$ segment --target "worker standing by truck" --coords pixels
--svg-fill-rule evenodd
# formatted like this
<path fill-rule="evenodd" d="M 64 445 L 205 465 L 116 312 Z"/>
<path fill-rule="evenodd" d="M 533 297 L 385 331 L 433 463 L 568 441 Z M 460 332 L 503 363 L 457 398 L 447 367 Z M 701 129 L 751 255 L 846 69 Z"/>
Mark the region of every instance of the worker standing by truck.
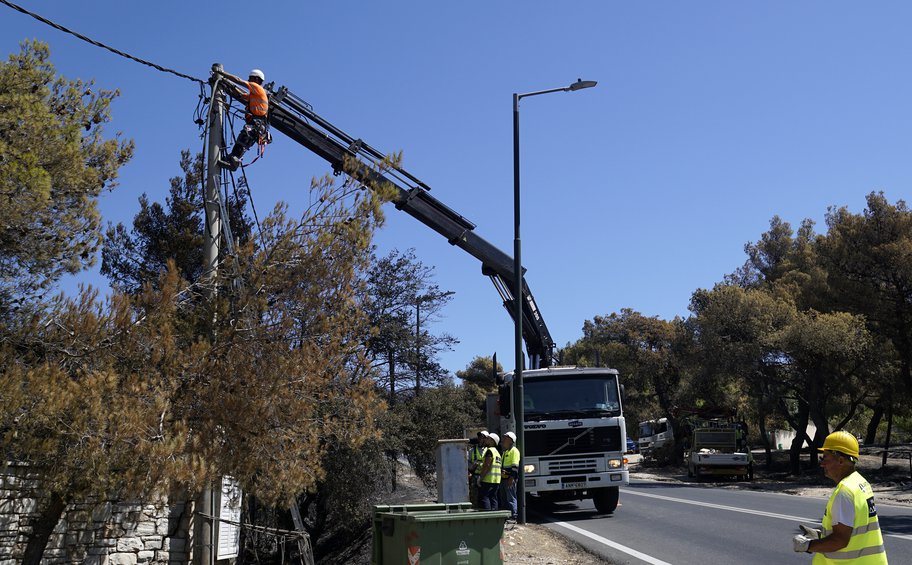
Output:
<path fill-rule="evenodd" d="M 502 463 L 501 456 L 496 447 L 500 439 L 498 435 L 494 433 L 489 433 L 484 439 L 486 448 L 484 452 L 484 456 L 483 463 L 478 475 L 479 499 L 479 504 L 483 510 L 498 510 L 498 491 L 501 480 L 501 469 Z"/>
<path fill-rule="evenodd" d="M 512 432 L 507 432 L 501 440 L 502 464 L 502 475 L 500 487 L 500 500 L 504 509 L 508 509 L 511 513 L 510 520 L 516 520 L 517 516 L 517 507 L 516 484 L 519 474 L 520 454 L 515 445 L 516 435 Z"/>
<path fill-rule="evenodd" d="M 469 500 L 478 508 L 480 508 L 480 500 L 478 496 L 478 479 L 484 460 L 484 455 L 486 447 L 484 444 L 484 438 L 489 435 L 487 431 L 479 431 L 476 435 L 476 439 L 470 442 L 472 445 L 468 455 L 469 487 Z"/>
<path fill-rule="evenodd" d="M 828 435 L 819 451 L 823 452 L 820 463 L 825 475 L 837 484 L 827 503 L 821 531 L 801 526 L 804 533 L 793 537 L 793 548 L 795 552 L 814 553 L 813 565 L 833 564 L 848 565 L 888 565 L 887 558 L 877 515 L 873 492 L 870 485 L 855 468 L 859 455 L 859 446 L 856 438 L 846 431 L 837 431 Z"/>

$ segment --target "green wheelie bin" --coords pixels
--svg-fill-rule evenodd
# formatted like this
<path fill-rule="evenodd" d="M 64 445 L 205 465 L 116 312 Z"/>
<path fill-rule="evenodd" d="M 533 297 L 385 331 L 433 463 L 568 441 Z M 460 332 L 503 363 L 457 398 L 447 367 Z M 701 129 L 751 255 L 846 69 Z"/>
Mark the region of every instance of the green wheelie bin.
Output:
<path fill-rule="evenodd" d="M 373 518 L 373 542 L 372 565 L 503 565 L 501 542 L 505 520 L 510 516 L 510 511 L 474 511 L 470 503 L 440 504 L 429 503 L 402 505 L 374 505 Z"/>

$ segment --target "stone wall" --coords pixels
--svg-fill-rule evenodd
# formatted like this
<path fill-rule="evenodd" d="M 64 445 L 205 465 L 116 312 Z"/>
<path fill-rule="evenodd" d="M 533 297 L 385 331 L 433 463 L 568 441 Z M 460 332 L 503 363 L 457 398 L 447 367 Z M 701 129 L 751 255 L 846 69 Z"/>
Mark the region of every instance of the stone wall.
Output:
<path fill-rule="evenodd" d="M 49 565 L 79 564 L 100 565 L 132 565 L 136 564 L 175 565 L 188 563 L 190 558 L 189 535 L 193 503 L 182 501 L 126 502 L 106 500 L 93 500 L 68 505 L 53 532 L 45 550 L 43 562 Z M 0 468 L 0 565 L 12 565 L 21 562 L 33 521 L 38 515 L 39 508 L 46 500 L 40 484 L 40 477 L 26 466 L 8 463 Z"/>

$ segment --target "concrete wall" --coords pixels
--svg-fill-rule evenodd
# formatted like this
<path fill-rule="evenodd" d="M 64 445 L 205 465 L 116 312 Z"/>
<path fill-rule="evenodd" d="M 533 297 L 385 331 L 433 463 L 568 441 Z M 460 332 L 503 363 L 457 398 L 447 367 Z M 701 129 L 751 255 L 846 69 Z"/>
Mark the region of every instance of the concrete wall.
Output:
<path fill-rule="evenodd" d="M 68 505 L 53 532 L 46 548 L 43 562 L 49 565 L 77 564 L 102 565 L 131 565 L 138 564 L 175 565 L 188 563 L 190 558 L 189 532 L 192 512 L 192 502 L 160 500 L 147 502 L 127 502 L 107 500 L 93 500 Z M 0 468 L 0 565 L 12 565 L 21 562 L 33 521 L 45 499 L 40 482 L 40 477 L 26 466 L 8 463 Z"/>

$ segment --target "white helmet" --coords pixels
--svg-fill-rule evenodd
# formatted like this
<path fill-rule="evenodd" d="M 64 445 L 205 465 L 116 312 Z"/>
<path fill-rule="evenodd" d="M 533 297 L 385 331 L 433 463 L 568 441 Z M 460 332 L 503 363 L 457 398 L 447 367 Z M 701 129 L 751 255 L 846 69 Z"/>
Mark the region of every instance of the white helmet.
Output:
<path fill-rule="evenodd" d="M 256 77 L 260 79 L 261 81 L 265 81 L 265 76 L 263 72 L 261 70 L 257 69 L 252 69 L 249 74 L 250 79 L 251 78 Z"/>
<path fill-rule="evenodd" d="M 496 445 L 498 442 L 499 444 L 500 439 L 498 435 L 495 433 L 489 433 L 488 437 L 494 441 Z"/>
<path fill-rule="evenodd" d="M 509 437 L 514 443 L 516 440 L 516 436 L 514 432 L 510 431 L 505 434 L 506 437 Z"/>

